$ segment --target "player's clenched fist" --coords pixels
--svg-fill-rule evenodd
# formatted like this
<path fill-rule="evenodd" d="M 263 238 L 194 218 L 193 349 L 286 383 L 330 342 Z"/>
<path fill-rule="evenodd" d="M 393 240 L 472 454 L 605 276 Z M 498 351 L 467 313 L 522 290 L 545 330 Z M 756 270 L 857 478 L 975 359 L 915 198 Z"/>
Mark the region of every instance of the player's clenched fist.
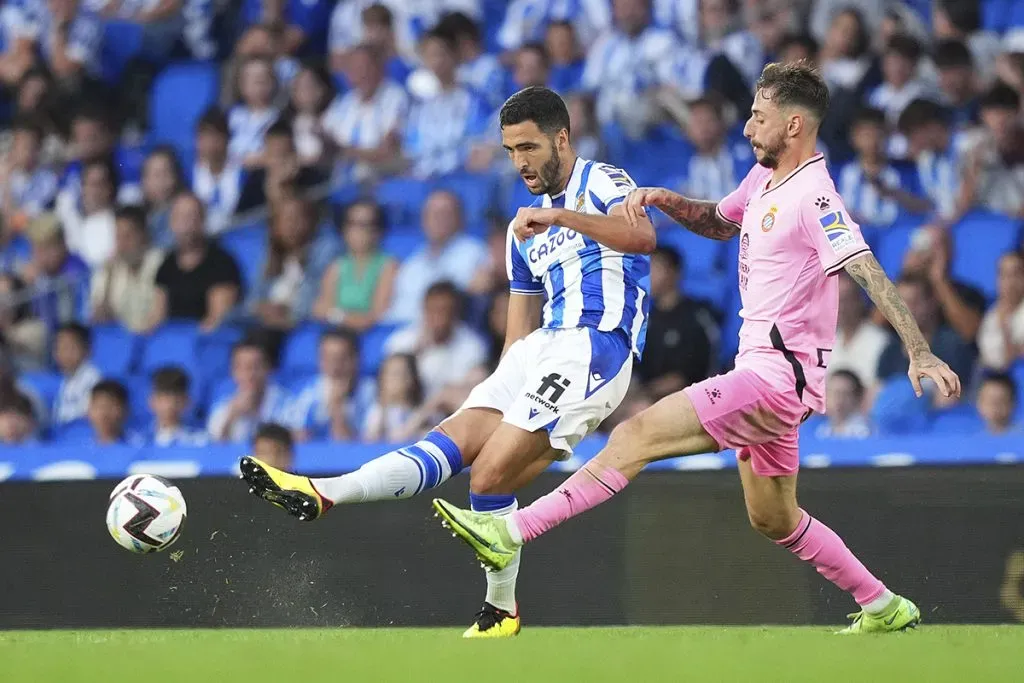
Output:
<path fill-rule="evenodd" d="M 534 236 L 542 233 L 557 222 L 558 210 L 551 208 L 520 208 L 513 222 L 513 231 L 519 241 L 525 241 Z"/>
<path fill-rule="evenodd" d="M 644 209 L 649 206 L 657 207 L 668 198 L 671 193 L 668 189 L 654 187 L 643 187 L 632 190 L 627 196 L 624 202 L 625 214 L 630 225 L 635 227 L 640 217 L 646 216 Z"/>

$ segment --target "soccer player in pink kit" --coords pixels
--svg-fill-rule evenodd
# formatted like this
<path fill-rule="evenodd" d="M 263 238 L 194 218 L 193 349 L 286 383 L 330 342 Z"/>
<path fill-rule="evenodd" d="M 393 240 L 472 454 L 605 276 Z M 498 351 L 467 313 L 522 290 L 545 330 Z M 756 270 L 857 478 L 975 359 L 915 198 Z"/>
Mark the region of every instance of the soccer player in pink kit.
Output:
<path fill-rule="evenodd" d="M 836 332 L 838 297 L 836 274 L 844 269 L 863 287 L 898 332 L 910 358 L 909 378 L 918 396 L 922 395 L 921 378 L 930 378 L 944 396 L 960 395 L 960 378 L 932 353 L 907 307 L 869 249 L 835 189 L 822 156 L 816 153 L 817 131 L 828 107 L 828 89 L 818 74 L 808 66 L 771 64 L 764 69 L 745 131 L 758 162 L 734 192 L 718 203 L 691 200 L 662 188 L 637 188 L 626 200 L 627 217 L 640 216 L 645 207 L 656 207 L 695 233 L 720 241 L 740 236 L 738 271 L 743 323 L 735 369 L 673 394 L 614 429 L 604 450 L 555 490 L 508 517 L 492 517 L 458 509 L 441 499 L 433 502 L 439 516 L 492 568 L 501 568 L 521 545 L 620 492 L 649 463 L 670 457 L 735 449 L 749 519 L 756 530 L 816 568 L 821 575 L 852 595 L 861 608 L 845 633 L 897 631 L 918 625 L 921 613 L 911 601 L 891 592 L 856 558 L 835 532 L 800 508 L 797 503 L 798 427 L 811 413 L 825 411 L 825 373 Z"/>

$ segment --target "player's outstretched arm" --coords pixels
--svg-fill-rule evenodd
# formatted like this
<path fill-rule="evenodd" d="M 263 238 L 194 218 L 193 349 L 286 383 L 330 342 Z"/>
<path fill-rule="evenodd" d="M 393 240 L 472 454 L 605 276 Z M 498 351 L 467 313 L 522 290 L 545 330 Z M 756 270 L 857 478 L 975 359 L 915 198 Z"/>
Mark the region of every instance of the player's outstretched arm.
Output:
<path fill-rule="evenodd" d="M 559 225 L 584 235 L 605 246 L 622 253 L 635 254 L 649 254 L 656 248 L 656 236 L 654 228 L 649 219 L 644 214 L 641 219 L 631 223 L 626 217 L 623 204 L 619 203 L 612 207 L 607 215 L 599 214 L 586 214 L 562 208 L 520 208 L 512 224 L 513 230 L 517 238 L 523 241 L 544 232 L 553 225 Z"/>
<path fill-rule="evenodd" d="M 729 240 L 739 233 L 740 227 L 736 224 L 726 220 L 717 212 L 717 202 L 690 199 L 665 188 L 638 188 L 630 193 L 624 203 L 627 220 L 631 222 L 642 218 L 646 219 L 643 209 L 649 206 L 659 209 L 673 220 L 694 233 L 711 239 L 723 241 Z"/>
<path fill-rule="evenodd" d="M 852 278 L 866 291 L 878 308 L 893 326 L 907 350 L 910 363 L 908 374 L 917 396 L 922 396 L 920 380 L 924 376 L 934 381 L 945 397 L 953 396 L 959 397 L 961 389 L 960 379 L 947 364 L 933 354 L 927 341 L 899 293 L 873 254 L 868 253 L 851 261 L 845 268 Z"/>

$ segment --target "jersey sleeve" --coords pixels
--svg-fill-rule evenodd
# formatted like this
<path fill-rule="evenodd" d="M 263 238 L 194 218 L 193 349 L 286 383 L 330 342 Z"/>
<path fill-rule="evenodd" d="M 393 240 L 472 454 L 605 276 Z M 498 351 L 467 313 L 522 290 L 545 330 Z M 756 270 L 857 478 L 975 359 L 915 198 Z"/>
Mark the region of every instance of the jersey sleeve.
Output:
<path fill-rule="evenodd" d="M 615 167 L 603 164 L 593 166 L 586 187 L 586 191 L 593 206 L 603 214 L 607 215 L 614 206 L 624 201 L 629 192 L 637 188 L 632 178 L 623 170 Z"/>
<path fill-rule="evenodd" d="M 506 270 L 510 285 L 510 292 L 515 294 L 536 295 L 543 293 L 544 289 L 542 281 L 532 273 L 523 252 L 522 245 L 516 238 L 510 225 L 507 232 L 506 253 Z"/>
<path fill-rule="evenodd" d="M 755 165 L 748 173 L 736 189 L 720 200 L 716 207 L 716 213 L 724 220 L 735 225 L 737 229 L 741 228 L 746 206 L 755 183 L 754 177 L 757 173 L 759 167 Z"/>
<path fill-rule="evenodd" d="M 833 190 L 822 190 L 805 194 L 801 200 L 800 213 L 800 224 L 806 237 L 816 252 L 822 268 L 827 275 L 832 275 L 840 270 L 854 258 L 870 252 L 870 248 L 864 240 L 859 225 L 853 221 L 840 196 Z"/>

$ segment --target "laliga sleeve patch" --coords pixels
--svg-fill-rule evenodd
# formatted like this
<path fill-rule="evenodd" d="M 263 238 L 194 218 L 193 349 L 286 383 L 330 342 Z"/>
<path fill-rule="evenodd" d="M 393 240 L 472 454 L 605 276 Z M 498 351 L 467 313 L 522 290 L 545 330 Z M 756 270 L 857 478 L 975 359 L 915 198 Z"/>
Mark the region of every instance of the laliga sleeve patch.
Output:
<path fill-rule="evenodd" d="M 823 216 L 819 219 L 819 223 L 826 236 L 833 251 L 837 253 L 842 252 L 856 243 L 856 239 L 853 233 L 847 224 L 842 211 L 834 211 Z"/>

